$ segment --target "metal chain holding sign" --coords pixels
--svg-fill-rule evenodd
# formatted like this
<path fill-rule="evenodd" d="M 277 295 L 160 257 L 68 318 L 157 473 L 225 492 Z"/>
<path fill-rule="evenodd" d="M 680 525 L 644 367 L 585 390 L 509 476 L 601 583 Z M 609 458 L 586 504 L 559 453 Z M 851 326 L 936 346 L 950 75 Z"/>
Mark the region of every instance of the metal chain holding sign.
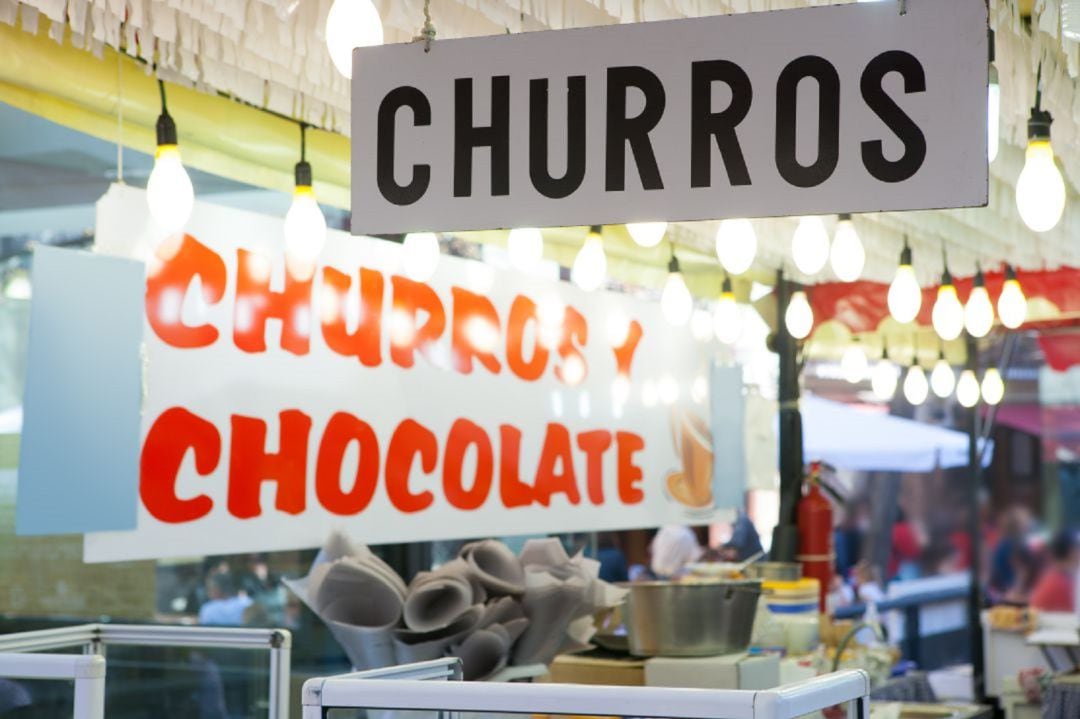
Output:
<path fill-rule="evenodd" d="M 425 46 L 424 48 L 425 52 L 430 52 L 432 42 L 435 38 L 436 34 L 436 30 L 431 18 L 430 5 L 430 0 L 425 0 L 423 10 L 425 20 L 419 34 L 414 38 L 414 42 L 423 41 Z"/>

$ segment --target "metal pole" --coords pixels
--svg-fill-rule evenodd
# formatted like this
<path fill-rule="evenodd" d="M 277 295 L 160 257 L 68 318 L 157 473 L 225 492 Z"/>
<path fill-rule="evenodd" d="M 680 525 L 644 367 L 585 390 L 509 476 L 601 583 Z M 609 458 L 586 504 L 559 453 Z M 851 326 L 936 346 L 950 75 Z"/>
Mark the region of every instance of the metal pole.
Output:
<path fill-rule="evenodd" d="M 968 602 L 968 622 L 971 642 L 974 698 L 977 703 L 985 700 L 985 676 L 983 634 L 981 630 L 981 610 L 983 605 L 980 568 L 981 562 L 981 530 L 979 514 L 979 497 L 981 486 L 981 454 L 979 446 L 979 409 L 977 405 L 970 410 L 969 427 L 969 464 L 968 529 L 971 551 L 970 584 Z M 967 362 L 966 368 L 977 373 L 979 362 L 977 341 L 970 335 L 966 335 Z"/>
<path fill-rule="evenodd" d="M 779 443 L 780 503 L 778 523 L 774 530 L 771 554 L 773 561 L 794 562 L 798 551 L 798 536 L 796 524 L 797 505 L 801 494 L 803 467 L 803 444 L 801 418 L 798 405 L 799 399 L 799 374 L 797 341 L 788 333 L 784 318 L 791 292 L 781 269 L 777 273 L 777 324 L 775 336 L 775 348 L 779 356 Z"/>

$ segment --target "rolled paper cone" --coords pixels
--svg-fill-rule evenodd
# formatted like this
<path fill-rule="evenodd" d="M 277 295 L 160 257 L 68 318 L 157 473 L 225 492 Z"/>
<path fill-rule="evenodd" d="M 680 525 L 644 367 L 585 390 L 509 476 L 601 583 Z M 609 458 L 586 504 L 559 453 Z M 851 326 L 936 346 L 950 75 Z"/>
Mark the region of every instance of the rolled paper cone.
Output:
<path fill-rule="evenodd" d="M 509 658 L 511 641 L 506 629 L 498 624 L 487 628 L 478 630 L 468 635 L 460 645 L 453 650 L 455 656 L 459 657 L 462 662 L 464 678 L 467 681 L 483 680 L 495 674 L 507 665 Z"/>
<path fill-rule="evenodd" d="M 448 626 L 461 616 L 472 604 L 473 592 L 471 585 L 465 577 L 454 576 L 446 574 L 429 574 L 425 576 L 419 575 L 410 588 L 403 606 L 403 617 L 405 625 L 411 630 L 419 632 L 428 632 L 438 630 Z"/>
<path fill-rule="evenodd" d="M 489 596 L 518 595 L 523 594 L 525 587 L 524 569 L 521 562 L 505 544 L 494 540 L 487 540 L 466 545 L 461 551 L 461 555 L 471 566 L 480 582 L 487 589 Z"/>
<path fill-rule="evenodd" d="M 358 627 L 331 620 L 326 622 L 329 629 L 344 651 L 355 670 L 373 669 L 391 666 L 395 663 L 395 650 L 392 629 L 388 627 L 380 628 Z"/>
<path fill-rule="evenodd" d="M 422 633 L 404 629 L 394 630 L 394 647 L 397 664 L 402 664 L 438 658 L 446 655 L 450 646 L 459 643 L 477 627 L 484 610 L 482 606 L 475 605 L 448 627 L 438 631 Z"/>

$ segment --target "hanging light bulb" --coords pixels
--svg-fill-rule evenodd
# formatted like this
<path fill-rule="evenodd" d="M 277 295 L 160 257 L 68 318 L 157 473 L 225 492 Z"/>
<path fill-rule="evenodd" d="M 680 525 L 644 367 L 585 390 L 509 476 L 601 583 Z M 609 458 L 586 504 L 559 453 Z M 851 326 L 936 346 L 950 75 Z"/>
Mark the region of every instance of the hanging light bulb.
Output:
<path fill-rule="evenodd" d="M 869 363 L 866 354 L 861 346 L 857 342 L 847 347 L 842 356 L 840 364 L 841 370 L 845 380 L 852 384 L 857 384 L 861 382 L 866 378 L 869 368 Z"/>
<path fill-rule="evenodd" d="M 584 244 L 575 258 L 571 271 L 571 279 L 581 290 L 590 291 L 598 289 L 605 280 L 607 268 L 607 262 L 602 243 L 601 226 L 594 225 L 590 229 Z"/>
<path fill-rule="evenodd" d="M 969 369 L 965 369 L 961 373 L 956 386 L 956 392 L 957 400 L 964 408 L 972 408 L 979 402 L 980 394 L 980 390 L 979 383 L 973 371 Z"/>
<path fill-rule="evenodd" d="M 20 267 L 10 271 L 3 283 L 3 296 L 8 299 L 13 300 L 30 300 L 32 297 L 32 286 L 30 276 L 26 269 Z"/>
<path fill-rule="evenodd" d="M 797 268 L 805 275 L 814 275 L 821 271 L 829 259 L 830 249 L 827 231 L 821 218 L 816 216 L 804 216 L 800 220 L 792 239 L 792 249 L 793 259 Z"/>
<path fill-rule="evenodd" d="M 998 369 L 994 367 L 990 367 L 985 371 L 981 386 L 981 394 L 984 401 L 989 405 L 998 405 L 1004 397 L 1005 387 L 1002 377 Z"/>
<path fill-rule="evenodd" d="M 922 367 L 914 359 L 912 364 L 909 368 L 903 384 L 903 390 L 905 398 L 912 406 L 920 406 L 927 398 L 929 391 L 929 387 L 926 374 Z"/>
<path fill-rule="evenodd" d="M 667 228 L 667 222 L 651 222 L 627 223 L 626 226 L 628 232 L 635 243 L 644 248 L 652 248 L 659 244 L 663 238 Z"/>
<path fill-rule="evenodd" d="M 949 397 L 955 388 L 956 384 L 956 376 L 951 366 L 945 358 L 943 348 L 939 352 L 939 356 L 933 368 L 930 378 L 930 386 L 936 396 L 943 399 Z"/>
<path fill-rule="evenodd" d="M 946 266 L 943 273 L 936 300 L 932 312 L 932 324 L 939 337 L 945 341 L 951 341 L 959 337 L 964 327 L 965 311 L 960 301 L 950 272 Z"/>
<path fill-rule="evenodd" d="M 732 344 L 737 341 L 741 333 L 742 325 L 740 312 L 735 297 L 730 277 L 725 276 L 722 285 L 721 293 L 715 308 L 713 318 L 713 329 L 718 340 L 725 344 Z"/>
<path fill-rule="evenodd" d="M 718 259 L 726 271 L 732 275 L 740 275 L 748 271 L 753 264 L 757 250 L 757 238 L 753 224 L 747 219 L 728 219 L 720 222 L 715 238 L 715 247 Z"/>
<path fill-rule="evenodd" d="M 964 324 L 969 334 L 976 338 L 982 338 L 988 334 L 993 325 L 994 319 L 994 309 L 985 286 L 985 278 L 980 267 L 974 278 L 972 290 L 964 309 Z"/>
<path fill-rule="evenodd" d="M 672 247 L 672 255 L 669 264 L 669 273 L 661 297 L 661 308 L 665 317 L 670 324 L 680 327 L 686 325 L 689 320 L 693 307 L 693 300 L 682 274 Z"/>
<path fill-rule="evenodd" d="M 530 228 L 516 228 L 511 230 L 508 237 L 507 250 L 509 262 L 514 267 L 520 270 L 527 270 L 532 268 L 541 261 L 543 254 L 543 237 L 540 229 L 528 227 Z"/>
<path fill-rule="evenodd" d="M 1016 204 L 1022 220 L 1034 232 L 1046 232 L 1057 225 L 1063 213 L 1066 200 L 1066 191 L 1062 176 L 1055 163 L 1053 150 L 1051 144 L 1050 131 L 1053 118 L 1050 113 L 1041 109 L 1041 92 L 1037 79 L 1036 99 L 1028 123 L 1028 142 L 1025 165 L 1018 178 L 1016 186 Z M 1041 79 L 1041 64 L 1039 74 Z"/>
<path fill-rule="evenodd" d="M 156 224 L 169 236 L 183 230 L 193 210 L 194 195 L 192 183 L 181 161 L 176 124 L 167 109 L 164 81 L 158 79 L 161 102 L 161 113 L 157 119 L 156 128 L 157 146 L 154 165 L 147 182 L 147 200 L 150 213 Z"/>
<path fill-rule="evenodd" d="M 806 292 L 801 288 L 791 294 L 785 313 L 785 325 L 790 335 L 799 340 L 805 339 L 812 332 L 814 319 L 812 310 Z"/>
<path fill-rule="evenodd" d="M 438 237 L 434 233 L 428 232 L 408 233 L 404 240 L 402 254 L 402 267 L 405 275 L 412 280 L 419 282 L 425 282 L 434 275 L 440 259 L 440 249 Z"/>
<path fill-rule="evenodd" d="M 906 324 L 914 320 L 921 308 L 922 294 L 912 264 L 913 254 L 906 237 L 900 258 L 900 263 L 895 276 L 889 288 L 887 298 L 890 313 L 895 320 L 902 324 Z"/>
<path fill-rule="evenodd" d="M 998 314 L 1004 326 L 1010 329 L 1016 329 L 1023 325 L 1027 318 L 1027 301 L 1017 277 L 1015 270 L 1011 264 L 1005 264 L 1005 281 L 997 305 Z"/>
<path fill-rule="evenodd" d="M 325 30 L 326 43 L 332 62 L 340 74 L 351 79 L 352 75 L 352 52 L 354 48 L 381 45 L 384 39 L 382 21 L 372 0 L 334 0 L 327 15 Z"/>
<path fill-rule="evenodd" d="M 841 214 L 839 218 L 830 252 L 831 267 L 836 275 L 841 281 L 850 282 L 858 280 L 862 273 L 865 263 L 865 252 L 860 238 L 854 226 L 850 214 Z"/>
<path fill-rule="evenodd" d="M 286 215 L 283 228 L 286 253 L 290 259 L 306 264 L 314 263 L 320 254 L 326 242 L 327 228 L 325 218 L 317 202 L 312 186 L 312 167 L 306 160 L 306 125 L 301 124 L 301 158 L 294 168 L 295 187 L 292 202 Z"/>
<path fill-rule="evenodd" d="M 998 155 L 1000 142 L 1000 86 L 997 69 L 991 60 L 989 67 L 988 90 L 988 161 L 992 163 Z M 992 37 L 990 44 L 992 54 L 995 46 Z"/>
<path fill-rule="evenodd" d="M 871 374 L 871 386 L 874 396 L 881 401 L 887 401 L 892 399 L 895 393 L 898 382 L 898 371 L 896 365 L 889 360 L 887 347 L 883 347 L 882 356 L 875 365 Z"/>

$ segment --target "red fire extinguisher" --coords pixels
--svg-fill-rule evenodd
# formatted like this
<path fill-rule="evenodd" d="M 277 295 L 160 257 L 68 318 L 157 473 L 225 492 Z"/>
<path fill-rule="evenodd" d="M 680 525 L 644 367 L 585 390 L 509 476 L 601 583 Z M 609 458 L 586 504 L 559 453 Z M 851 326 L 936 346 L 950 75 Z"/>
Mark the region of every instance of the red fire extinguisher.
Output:
<path fill-rule="evenodd" d="M 826 601 L 834 571 L 835 559 L 832 511 L 832 505 L 820 489 L 820 463 L 813 462 L 806 480 L 804 494 L 797 507 L 797 521 L 799 540 L 799 553 L 796 558 L 801 563 L 804 577 L 817 579 L 820 585 L 819 608 L 823 613 L 826 609 Z"/>

